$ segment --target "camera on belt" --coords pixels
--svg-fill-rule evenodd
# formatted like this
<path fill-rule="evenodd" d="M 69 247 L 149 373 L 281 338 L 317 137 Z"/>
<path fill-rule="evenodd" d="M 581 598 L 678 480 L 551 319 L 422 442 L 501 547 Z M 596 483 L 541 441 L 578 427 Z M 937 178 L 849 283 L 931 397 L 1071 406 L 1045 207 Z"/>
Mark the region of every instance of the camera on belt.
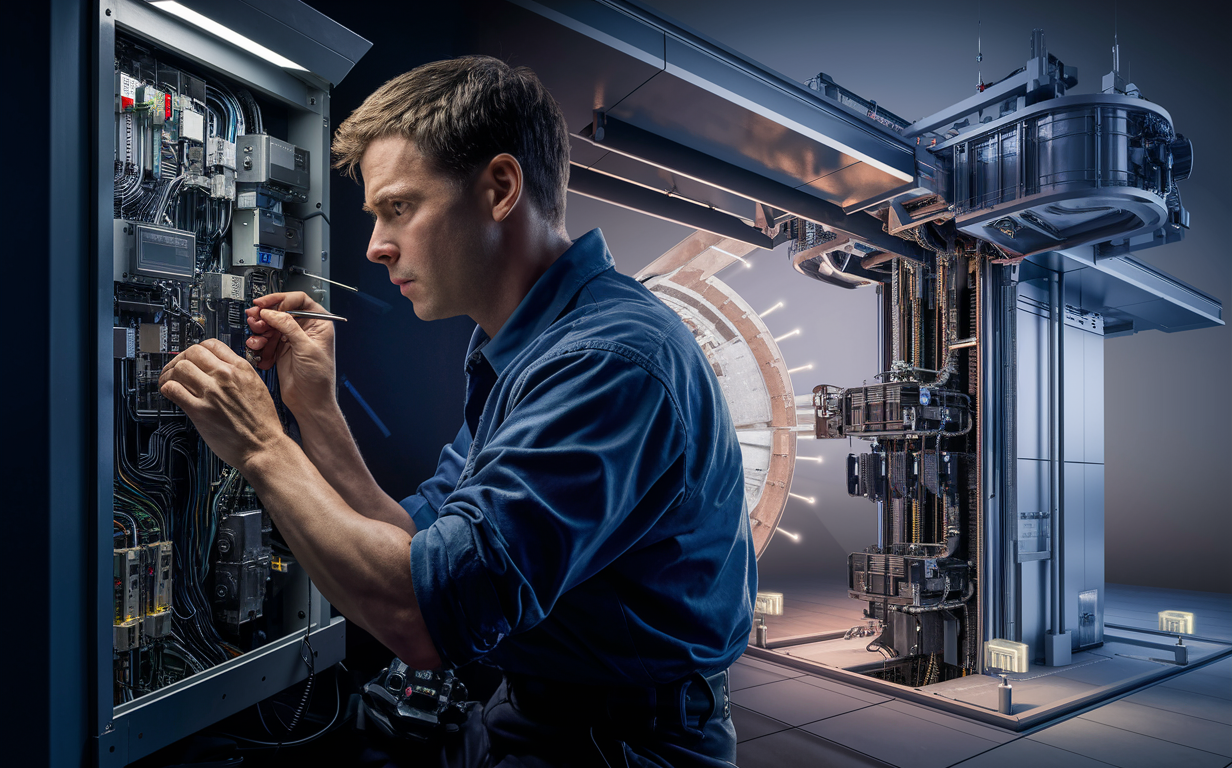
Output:
<path fill-rule="evenodd" d="M 387 736 L 426 742 L 446 733 L 456 732 L 460 724 L 465 721 L 468 711 L 466 686 L 449 671 L 413 670 L 396 657 L 378 676 L 365 685 L 363 690 L 365 728 L 370 723 Z"/>

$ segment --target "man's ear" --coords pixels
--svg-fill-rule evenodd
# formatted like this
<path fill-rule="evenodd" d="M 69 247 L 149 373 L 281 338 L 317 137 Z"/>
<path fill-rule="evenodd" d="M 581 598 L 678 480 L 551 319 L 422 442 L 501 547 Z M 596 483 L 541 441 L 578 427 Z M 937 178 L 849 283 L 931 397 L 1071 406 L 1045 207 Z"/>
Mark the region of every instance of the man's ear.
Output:
<path fill-rule="evenodd" d="M 494 157 L 488 164 L 481 177 L 482 192 L 484 203 L 489 206 L 494 221 L 499 222 L 504 221 L 519 203 L 523 190 L 523 175 L 521 167 L 517 159 L 508 153 L 501 153 Z"/>

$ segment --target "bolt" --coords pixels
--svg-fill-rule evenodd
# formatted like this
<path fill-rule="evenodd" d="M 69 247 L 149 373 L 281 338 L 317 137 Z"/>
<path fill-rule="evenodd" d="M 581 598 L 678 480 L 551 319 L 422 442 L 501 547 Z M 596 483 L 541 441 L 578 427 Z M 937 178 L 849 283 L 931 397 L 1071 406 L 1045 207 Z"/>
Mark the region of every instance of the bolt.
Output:
<path fill-rule="evenodd" d="M 111 16 L 113 11 L 109 8 L 105 10 L 105 15 L 107 16 Z"/>
<path fill-rule="evenodd" d="M 306 616 L 305 612 L 301 610 L 301 611 L 298 612 L 298 618 L 302 619 L 306 618 Z"/>

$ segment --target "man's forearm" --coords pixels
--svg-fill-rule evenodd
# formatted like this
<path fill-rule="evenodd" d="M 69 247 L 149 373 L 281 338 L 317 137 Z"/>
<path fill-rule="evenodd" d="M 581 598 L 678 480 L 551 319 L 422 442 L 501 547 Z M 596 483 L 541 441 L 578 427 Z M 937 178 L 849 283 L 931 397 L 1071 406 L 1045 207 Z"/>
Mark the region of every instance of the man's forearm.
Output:
<path fill-rule="evenodd" d="M 400 504 L 381 489 L 372 476 L 361 456 L 340 409 L 334 403 L 297 419 L 305 453 L 322 477 L 343 499 L 354 510 L 367 517 L 397 526 L 412 536 L 417 530 L 410 517 Z"/>
<path fill-rule="evenodd" d="M 412 666 L 433 667 L 441 664 L 419 611 L 411 579 L 409 556 L 411 534 L 402 528 L 356 513 L 321 475 L 297 445 L 287 438 L 254 456 L 241 471 L 257 493 L 294 554 L 323 595 L 349 619 L 358 623 Z"/>

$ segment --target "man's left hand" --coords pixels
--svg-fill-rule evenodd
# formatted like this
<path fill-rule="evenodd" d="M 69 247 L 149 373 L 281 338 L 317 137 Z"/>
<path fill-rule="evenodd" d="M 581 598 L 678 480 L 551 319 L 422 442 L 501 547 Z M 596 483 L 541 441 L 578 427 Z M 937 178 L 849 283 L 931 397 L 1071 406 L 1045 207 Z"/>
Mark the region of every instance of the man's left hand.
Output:
<path fill-rule="evenodd" d="M 249 460 L 261 451 L 274 445 L 285 437 L 271 397 L 265 384 L 248 362 L 236 354 L 225 344 L 215 339 L 208 339 L 179 354 L 164 367 L 159 379 L 160 392 L 186 413 L 212 451 L 228 464 L 242 471 Z"/>

